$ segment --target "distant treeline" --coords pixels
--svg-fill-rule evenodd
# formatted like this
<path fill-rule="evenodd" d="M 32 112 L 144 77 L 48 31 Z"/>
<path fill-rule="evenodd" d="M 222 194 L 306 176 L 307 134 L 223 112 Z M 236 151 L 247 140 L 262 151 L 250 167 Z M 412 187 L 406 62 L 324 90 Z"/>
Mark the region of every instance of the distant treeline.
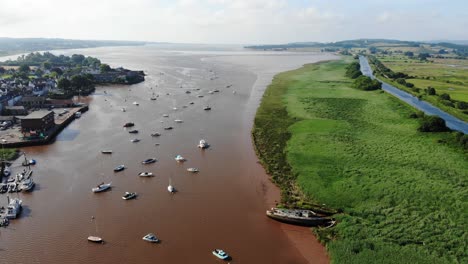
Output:
<path fill-rule="evenodd" d="M 144 45 L 148 42 L 136 41 L 112 41 L 90 40 L 82 40 L 60 39 L 36 38 L 0 38 L 0 54 L 3 55 L 35 51 L 39 51 L 59 49 L 65 49 L 88 48 L 107 46 L 131 46 Z"/>
<path fill-rule="evenodd" d="M 392 45 L 392 47 L 419 47 L 422 45 L 439 46 L 455 50 L 453 51 L 460 56 L 468 56 L 468 45 L 463 45 L 444 42 L 440 43 L 427 43 L 423 42 L 403 41 L 398 40 L 378 39 L 359 39 L 357 40 L 348 40 L 336 42 L 323 43 L 313 42 L 302 42 L 292 43 L 273 45 L 257 45 L 245 46 L 245 48 L 256 49 L 283 49 L 306 48 L 317 48 L 328 49 L 324 51 L 332 51 L 335 49 L 367 48 L 377 48 L 372 45 L 384 43 Z"/>
<path fill-rule="evenodd" d="M 52 67 L 65 66 L 69 67 L 82 66 L 98 67 L 101 63 L 99 59 L 91 57 L 86 57 L 80 54 L 74 54 L 71 56 L 59 55 L 55 55 L 49 52 L 40 53 L 36 52 L 25 55 L 18 56 L 17 60 L 8 60 L 4 62 L 0 62 L 0 65 L 15 66 L 25 65 L 32 66 L 42 66 L 46 69 L 50 69 Z"/>

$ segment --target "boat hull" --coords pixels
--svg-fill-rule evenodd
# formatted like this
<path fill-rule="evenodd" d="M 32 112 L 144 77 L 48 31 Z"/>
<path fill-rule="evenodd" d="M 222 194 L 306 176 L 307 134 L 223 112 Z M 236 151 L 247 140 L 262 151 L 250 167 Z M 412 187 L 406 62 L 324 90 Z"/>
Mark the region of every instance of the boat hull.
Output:
<path fill-rule="evenodd" d="M 296 225 L 313 227 L 311 226 L 321 226 L 330 224 L 331 220 L 327 218 L 319 217 L 311 217 L 306 219 L 302 218 L 297 218 L 288 216 L 284 216 L 275 214 L 270 211 L 267 211 L 267 216 L 273 219 L 281 222 Z"/>

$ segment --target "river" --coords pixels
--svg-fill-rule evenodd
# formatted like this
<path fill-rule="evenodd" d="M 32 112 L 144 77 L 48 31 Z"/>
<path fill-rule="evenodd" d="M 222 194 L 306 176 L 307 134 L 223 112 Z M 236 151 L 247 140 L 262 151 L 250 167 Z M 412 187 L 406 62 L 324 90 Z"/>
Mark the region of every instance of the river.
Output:
<path fill-rule="evenodd" d="M 429 103 L 424 101 L 420 100 L 416 97 L 393 86 L 381 81 L 383 90 L 393 95 L 403 101 L 407 103 L 428 115 L 435 115 L 440 117 L 445 120 L 446 124 L 450 129 L 455 130 L 468 134 L 468 123 L 453 116 L 443 111 Z M 361 72 L 366 76 L 373 78 L 375 78 L 372 72 L 372 70 L 366 57 L 360 55 L 359 60 L 360 60 Z"/>
<path fill-rule="evenodd" d="M 285 225 L 268 219 L 264 211 L 280 200 L 278 188 L 273 185 L 257 161 L 250 135 L 253 119 L 264 90 L 276 73 L 300 67 L 304 64 L 337 58 L 332 55 L 317 53 L 262 52 L 245 51 L 239 48 L 181 47 L 176 50 L 166 47 L 144 46 L 140 47 L 115 47 L 59 51 L 67 55 L 78 53 L 96 57 L 112 66 L 146 71 L 146 82 L 130 86 L 110 86 L 98 87 L 94 95 L 76 99 L 90 104 L 90 110 L 74 121 L 59 135 L 53 144 L 22 149 L 29 157 L 38 160 L 33 169 L 36 186 L 34 192 L 13 194 L 23 200 L 24 209 L 19 219 L 13 220 L 7 228 L 0 229 L 0 263 L 222 263 L 210 253 L 215 248 L 222 248 L 232 256 L 231 263 L 328 263 L 326 251 L 315 239 L 309 229 Z M 112 182 L 112 191 L 96 194 L 90 189 L 101 182 Z M 162 240 L 158 245 L 142 241 L 142 237 L 152 231 Z M 134 122 L 140 134 L 130 134 L 121 126 L 127 122 Z M 100 235 L 106 242 L 102 245 L 89 243 L 86 239 L 89 235 Z M 120 197 L 127 191 L 138 192 L 138 199 L 125 201 Z M 212 145 L 203 151 L 196 147 L 202 138 Z M 156 177 L 144 178 L 136 176 L 140 171 L 152 171 Z M 155 156 L 159 161 L 149 165 L 142 165 L 141 160 Z M 122 163 L 128 168 L 122 172 L 114 173 L 112 168 Z M 178 192 L 172 195 L 166 191 L 170 180 Z M 181 164 L 173 159 L 178 153 L 188 160 Z M 200 172 L 192 175 L 185 170 L 189 167 L 198 167 Z M 101 155 L 101 149 L 113 149 L 113 155 Z M 149 100 L 153 93 L 160 96 L 156 101 Z M 162 136 L 155 138 L 149 135 L 160 131 Z M 130 143 L 131 138 L 140 138 L 140 143 Z M 6 204 L 6 195 L 1 195 L 0 202 Z M 211 111 L 202 110 L 207 105 L 212 107 Z M 184 123 L 175 123 L 174 119 L 181 119 Z M 13 173 L 23 169 L 15 166 Z M 171 125 L 173 130 L 162 130 Z M 220 92 L 208 93 L 216 88 Z"/>

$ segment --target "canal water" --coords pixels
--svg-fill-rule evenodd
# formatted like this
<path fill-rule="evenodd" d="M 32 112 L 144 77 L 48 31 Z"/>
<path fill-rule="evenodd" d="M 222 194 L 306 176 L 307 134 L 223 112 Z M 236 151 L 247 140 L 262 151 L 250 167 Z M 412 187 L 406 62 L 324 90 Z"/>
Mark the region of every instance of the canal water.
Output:
<path fill-rule="evenodd" d="M 418 98 L 410 94 L 399 89 L 384 82 L 382 82 L 382 89 L 414 107 L 428 115 L 435 115 L 440 117 L 446 121 L 446 124 L 450 129 L 462 132 L 466 134 L 468 133 L 468 123 L 453 116 L 443 111 L 427 102 L 419 100 Z M 359 57 L 361 69 L 363 75 L 373 78 L 375 78 L 373 74 L 367 58 L 363 56 Z"/>
<path fill-rule="evenodd" d="M 315 239 L 307 228 L 289 226 L 268 219 L 264 212 L 279 199 L 279 191 L 268 179 L 255 154 L 250 135 L 254 115 L 264 90 L 276 73 L 300 67 L 304 64 L 336 58 L 331 55 L 317 53 L 251 52 L 237 48 L 183 47 L 175 50 L 168 47 L 144 46 L 140 47 L 118 47 L 60 51 L 67 55 L 79 53 L 96 57 L 113 66 L 146 71 L 146 81 L 132 86 L 110 86 L 98 87 L 95 95 L 75 99 L 90 105 L 90 110 L 69 125 L 52 145 L 23 148 L 28 157 L 38 160 L 33 169 L 36 186 L 34 192 L 13 194 L 23 200 L 24 208 L 20 218 L 12 221 L 8 227 L 0 229 L 0 263 L 223 263 L 212 255 L 211 251 L 216 248 L 225 249 L 232 257 L 229 263 L 328 263 L 326 251 Z M 112 190 L 96 194 L 90 189 L 102 182 L 112 182 Z M 151 244 L 142 240 L 143 235 L 153 232 L 162 240 L 159 244 Z M 89 243 L 86 239 L 89 235 L 101 236 L 105 241 L 103 245 Z M 126 201 L 121 198 L 126 191 L 139 193 L 137 199 Z M 139 134 L 130 134 L 122 125 L 132 121 Z M 196 147 L 200 139 L 205 139 L 212 146 L 204 151 Z M 157 176 L 150 178 L 138 177 L 138 172 L 151 171 Z M 158 162 L 144 166 L 141 161 L 154 156 Z M 114 174 L 113 167 L 123 163 L 127 169 Z M 174 194 L 168 193 L 167 188 L 170 181 L 178 191 Z M 185 170 L 189 167 L 197 167 L 201 171 L 194 175 Z M 173 158 L 179 154 L 188 160 L 178 164 Z M 112 155 L 100 154 L 103 149 L 113 149 Z M 0 202 L 6 204 L 6 195 L 1 195 Z M 161 132 L 161 137 L 150 137 L 155 132 Z M 137 144 L 129 141 L 135 138 L 142 139 Z M 14 166 L 13 173 L 23 169 Z M 204 106 L 210 106 L 212 111 L 205 111 Z M 181 119 L 184 123 L 175 123 L 174 119 Z M 157 96 L 157 100 L 149 100 L 153 96 Z M 163 130 L 171 125 L 172 130 Z"/>

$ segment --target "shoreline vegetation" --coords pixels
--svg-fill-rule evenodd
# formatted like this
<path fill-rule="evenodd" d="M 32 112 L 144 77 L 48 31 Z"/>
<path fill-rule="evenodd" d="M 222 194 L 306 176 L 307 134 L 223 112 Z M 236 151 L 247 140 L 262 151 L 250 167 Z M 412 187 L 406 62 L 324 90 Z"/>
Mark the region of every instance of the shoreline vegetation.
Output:
<path fill-rule="evenodd" d="M 354 80 L 346 75 L 346 70 L 353 61 L 351 57 L 344 57 L 340 60 L 306 65 L 299 69 L 278 74 L 265 92 L 255 118 L 252 134 L 257 154 L 273 182 L 281 188 L 282 197 L 280 207 L 319 209 L 333 213 L 338 224 L 331 229 L 313 228 L 320 242 L 326 245 L 333 263 L 464 263 L 468 260 L 466 243 L 467 193 L 467 150 L 453 140 L 455 132 L 420 132 L 421 120 L 414 118 L 415 109 L 381 90 L 365 91 L 353 88 Z"/>

